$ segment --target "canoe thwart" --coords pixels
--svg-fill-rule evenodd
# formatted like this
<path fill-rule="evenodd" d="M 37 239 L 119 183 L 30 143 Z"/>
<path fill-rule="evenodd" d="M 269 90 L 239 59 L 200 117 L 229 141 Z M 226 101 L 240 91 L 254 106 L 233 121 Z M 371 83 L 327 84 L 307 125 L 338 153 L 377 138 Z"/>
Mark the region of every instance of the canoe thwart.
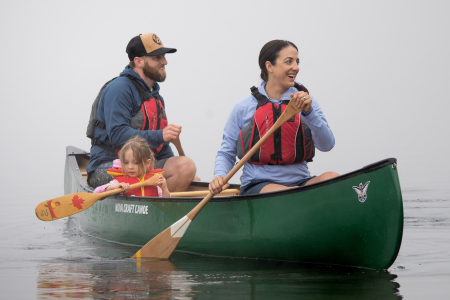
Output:
<path fill-rule="evenodd" d="M 205 190 L 203 191 L 197 191 L 181 192 L 177 192 L 171 193 L 171 197 L 203 197 L 209 194 L 209 190 Z M 238 195 L 240 191 L 239 189 L 226 189 L 221 192 L 221 193 L 216 195 L 216 197 Z"/>

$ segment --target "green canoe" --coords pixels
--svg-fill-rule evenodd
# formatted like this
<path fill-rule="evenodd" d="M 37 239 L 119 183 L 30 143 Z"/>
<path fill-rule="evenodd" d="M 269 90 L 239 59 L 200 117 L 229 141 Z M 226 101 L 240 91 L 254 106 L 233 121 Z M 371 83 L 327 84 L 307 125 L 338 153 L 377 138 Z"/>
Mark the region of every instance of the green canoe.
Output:
<path fill-rule="evenodd" d="M 348 266 L 375 269 L 388 269 L 395 260 L 400 248 L 403 230 L 403 205 L 395 158 L 390 158 L 318 184 L 272 193 L 244 196 L 229 196 L 213 198 L 192 222 L 175 250 L 204 255 L 239 258 L 265 259 Z M 115 242 L 142 246 L 159 233 L 187 214 L 204 197 L 181 198 L 160 198 L 115 196 L 97 202 L 90 208 L 75 216 L 81 229 L 90 235 Z M 92 188 L 87 184 L 85 171 L 89 160 L 89 153 L 70 146 L 66 148 L 65 193 L 92 192 Z M 193 182 L 190 190 L 206 190 L 209 183 Z M 237 184 L 229 188 L 240 188 Z"/>

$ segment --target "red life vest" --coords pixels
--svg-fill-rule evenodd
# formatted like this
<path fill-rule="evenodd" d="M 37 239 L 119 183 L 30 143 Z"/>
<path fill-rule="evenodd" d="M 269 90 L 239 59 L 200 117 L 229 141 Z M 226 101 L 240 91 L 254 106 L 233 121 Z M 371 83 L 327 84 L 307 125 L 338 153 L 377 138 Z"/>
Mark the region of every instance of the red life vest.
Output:
<path fill-rule="evenodd" d="M 168 126 L 168 122 L 163 103 L 158 94 L 155 98 L 151 98 L 149 94 L 145 90 L 136 80 L 133 76 L 127 75 L 122 75 L 129 78 L 138 91 L 140 96 L 141 104 L 140 110 L 131 118 L 130 125 L 131 128 L 143 131 L 144 130 L 161 130 Z M 104 84 L 93 103 L 89 122 L 86 133 L 87 137 L 91 139 L 91 144 L 96 145 L 102 148 L 117 154 L 121 147 L 112 147 L 105 144 L 101 141 L 97 139 L 94 139 L 94 130 L 96 126 L 106 130 L 106 125 L 97 119 L 96 116 L 99 102 L 103 91 L 106 86 L 117 77 L 116 77 Z M 151 149 L 156 154 L 160 151 L 164 144 L 160 144 L 156 149 Z"/>
<path fill-rule="evenodd" d="M 160 99 L 151 98 L 142 102 L 141 107 L 137 114 L 131 119 L 130 126 L 135 129 L 140 129 L 141 131 L 148 130 L 154 130 L 152 131 L 163 129 L 168 126 L 168 121 L 166 115 L 164 107 Z M 160 151 L 164 144 L 160 144 L 157 149 L 151 149 L 156 154 Z"/>
<path fill-rule="evenodd" d="M 137 177 L 131 177 L 124 174 L 121 168 L 108 168 L 108 174 L 113 175 L 115 180 L 120 182 L 124 182 L 129 184 L 133 184 L 141 182 L 150 178 L 157 174 L 162 174 L 164 170 L 160 169 L 151 169 L 146 173 L 144 177 L 140 179 Z M 126 191 L 123 195 L 130 196 L 132 195 L 137 196 L 142 196 L 157 197 L 159 196 L 157 186 L 146 186 L 139 188 L 135 189 Z"/>
<path fill-rule="evenodd" d="M 315 154 L 315 149 L 310 128 L 303 122 L 301 116 L 298 114 L 286 122 L 269 137 L 258 150 L 247 162 L 258 165 L 271 165 L 279 164 L 284 165 L 300 163 L 306 161 L 311 162 Z M 253 115 L 251 122 L 240 131 L 237 142 L 237 155 L 240 160 L 264 135 L 273 125 L 284 111 L 290 101 L 285 100 L 279 105 L 272 102 L 266 97 L 260 93 L 256 87 L 251 87 L 252 94 L 258 101 L 257 109 Z M 295 83 L 295 88 L 300 91 L 309 92 L 305 87 Z"/>

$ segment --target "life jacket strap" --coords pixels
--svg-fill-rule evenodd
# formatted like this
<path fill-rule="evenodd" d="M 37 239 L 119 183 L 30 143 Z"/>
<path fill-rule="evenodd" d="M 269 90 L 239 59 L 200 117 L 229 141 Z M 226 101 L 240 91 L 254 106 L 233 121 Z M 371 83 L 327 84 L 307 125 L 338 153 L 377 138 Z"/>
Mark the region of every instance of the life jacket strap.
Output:
<path fill-rule="evenodd" d="M 96 126 L 102 129 L 106 129 L 106 125 L 102 122 L 96 119 L 95 118 L 94 125 L 95 126 Z"/>
<path fill-rule="evenodd" d="M 270 103 L 270 100 L 259 92 L 257 88 L 254 86 L 250 88 L 251 90 L 251 94 L 257 99 L 258 103 L 257 108 L 268 103 Z"/>
<path fill-rule="evenodd" d="M 116 154 L 120 151 L 120 148 L 116 148 L 116 147 L 109 146 L 105 144 L 101 141 L 97 139 L 91 139 L 91 145 L 95 145 L 103 149 Z"/>
<path fill-rule="evenodd" d="M 138 91 L 140 96 L 141 102 L 142 104 L 150 99 L 151 99 L 151 95 L 142 87 L 142 85 L 137 82 L 135 77 L 132 76 L 128 74 L 126 74 L 122 76 L 124 76 L 129 78 Z M 154 99 L 161 100 L 159 93 L 157 93 Z"/>
<path fill-rule="evenodd" d="M 270 102 L 270 100 L 265 96 L 261 94 L 255 86 L 254 86 L 250 88 L 251 90 L 251 94 L 257 99 L 258 103 L 258 107 Z M 309 92 L 307 88 L 295 82 L 294 87 L 299 91 L 303 91 L 309 94 Z M 284 104 L 286 104 L 290 101 L 288 100 L 283 100 L 282 103 Z"/>

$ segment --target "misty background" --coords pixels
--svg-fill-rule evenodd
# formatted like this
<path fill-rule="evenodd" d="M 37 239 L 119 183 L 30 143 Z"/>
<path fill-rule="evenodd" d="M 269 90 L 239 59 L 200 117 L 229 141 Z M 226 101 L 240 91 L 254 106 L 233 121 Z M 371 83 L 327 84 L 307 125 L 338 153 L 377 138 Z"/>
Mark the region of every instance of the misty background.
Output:
<path fill-rule="evenodd" d="M 212 179 L 215 157 L 220 146 L 223 128 L 234 104 L 250 93 L 249 87 L 260 84 L 258 58 L 261 47 L 271 39 L 284 39 L 294 42 L 299 49 L 300 69 L 297 80 L 305 85 L 318 101 L 335 136 L 337 146 L 328 153 L 317 152 L 314 162 L 309 164 L 311 173 L 317 175 L 327 171 L 334 171 L 343 174 L 388 157 L 397 157 L 402 189 L 424 188 L 445 189 L 449 181 L 448 128 L 450 47 L 449 34 L 448 1 L 230 1 L 3 1 L 0 5 L 0 87 L 2 183 L 2 202 L 24 191 L 38 191 L 47 198 L 26 199 L 28 211 L 34 216 L 34 206 L 40 202 L 63 194 L 63 175 L 66 146 L 71 145 L 90 151 L 90 141 L 85 134 L 92 103 L 103 84 L 120 73 L 129 62 L 125 49 L 129 39 L 139 34 L 155 32 L 166 47 L 178 48 L 177 54 L 167 54 L 167 79 L 161 86 L 161 93 L 165 100 L 169 122 L 183 126 L 180 138 L 186 155 L 195 161 L 199 178 L 208 182 Z M 240 172 L 230 182 L 239 183 Z"/>

